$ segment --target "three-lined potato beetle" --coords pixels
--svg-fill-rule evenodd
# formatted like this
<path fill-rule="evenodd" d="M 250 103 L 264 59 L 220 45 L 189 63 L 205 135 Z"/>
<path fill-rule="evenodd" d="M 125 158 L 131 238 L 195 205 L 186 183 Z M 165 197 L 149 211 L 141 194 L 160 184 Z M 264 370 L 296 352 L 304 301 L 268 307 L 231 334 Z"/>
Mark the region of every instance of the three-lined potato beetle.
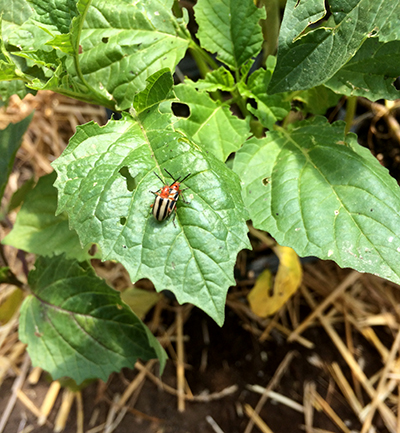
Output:
<path fill-rule="evenodd" d="M 154 203 L 151 206 L 153 210 L 153 215 L 156 220 L 161 221 L 166 219 L 175 211 L 173 219 L 173 223 L 175 227 L 176 206 L 179 196 L 182 196 L 182 200 L 187 203 L 184 199 L 182 192 L 189 188 L 180 189 L 180 184 L 184 181 L 189 177 L 191 173 L 187 174 L 180 182 L 180 176 L 176 179 L 165 169 L 166 173 L 175 181 L 170 185 L 165 185 L 156 192 L 150 191 L 152 193 L 156 196 Z M 155 175 L 163 182 L 163 181 L 158 174 L 154 172 Z"/>

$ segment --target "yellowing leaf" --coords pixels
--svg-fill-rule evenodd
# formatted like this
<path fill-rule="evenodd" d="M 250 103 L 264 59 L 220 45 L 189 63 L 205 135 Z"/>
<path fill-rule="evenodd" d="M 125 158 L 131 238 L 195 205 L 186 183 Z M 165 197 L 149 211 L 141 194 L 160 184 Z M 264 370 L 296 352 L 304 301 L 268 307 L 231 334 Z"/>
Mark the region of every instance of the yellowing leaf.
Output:
<path fill-rule="evenodd" d="M 248 295 L 247 298 L 249 302 L 251 310 L 257 315 L 261 317 L 265 317 L 269 314 L 265 312 L 268 307 L 268 303 L 270 302 L 270 291 L 272 287 L 272 275 L 270 271 L 266 268 L 260 275 L 257 280 L 255 285 Z"/>
<path fill-rule="evenodd" d="M 253 312 L 260 317 L 266 317 L 278 311 L 296 291 L 301 284 L 302 276 L 302 268 L 298 256 L 291 248 L 287 247 L 278 246 L 274 249 L 280 260 L 279 268 L 274 281 L 273 289 L 271 291 L 271 275 L 268 270 L 264 271 L 258 279 L 254 287 L 248 295 L 248 301 Z"/>
<path fill-rule="evenodd" d="M 137 316 L 142 319 L 151 308 L 157 303 L 161 296 L 159 293 L 151 292 L 133 287 L 124 291 L 121 295 L 122 300 L 126 303 Z"/>
<path fill-rule="evenodd" d="M 7 298 L 0 306 L 0 325 L 6 324 L 12 317 L 21 304 L 23 299 L 23 292 L 19 289 L 16 288 Z"/>

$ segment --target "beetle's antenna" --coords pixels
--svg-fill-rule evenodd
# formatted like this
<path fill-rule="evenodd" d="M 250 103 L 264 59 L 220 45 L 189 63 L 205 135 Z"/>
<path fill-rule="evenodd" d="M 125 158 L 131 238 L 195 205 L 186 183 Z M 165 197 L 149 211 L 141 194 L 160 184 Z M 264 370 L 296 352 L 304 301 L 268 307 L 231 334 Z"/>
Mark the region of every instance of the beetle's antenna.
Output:
<path fill-rule="evenodd" d="M 168 170 L 164 168 L 164 169 L 166 172 L 174 181 L 175 182 L 179 181 L 180 177 L 179 176 L 176 180 L 171 174 Z"/>
<path fill-rule="evenodd" d="M 159 175 L 155 172 L 153 172 L 159 179 L 162 183 L 163 185 L 164 183 L 164 182 Z"/>
<path fill-rule="evenodd" d="M 185 180 L 192 174 L 190 173 L 184 177 L 180 182 L 181 183 L 185 181 L 183 180 Z"/>

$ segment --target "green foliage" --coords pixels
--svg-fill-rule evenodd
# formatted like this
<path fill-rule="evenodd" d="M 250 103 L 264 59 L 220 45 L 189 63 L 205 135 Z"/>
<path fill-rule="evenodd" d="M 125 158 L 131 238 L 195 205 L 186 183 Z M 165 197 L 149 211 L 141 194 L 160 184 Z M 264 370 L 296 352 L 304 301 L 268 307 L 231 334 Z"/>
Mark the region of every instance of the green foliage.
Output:
<path fill-rule="evenodd" d="M 263 40 L 261 28 L 258 24 L 259 20 L 266 17 L 264 10 L 255 7 L 253 2 L 240 0 L 229 0 L 222 2 L 216 2 L 212 0 L 199 0 L 194 8 L 199 29 L 197 35 L 200 40 L 202 47 L 212 52 L 216 52 L 219 59 L 229 67 L 236 71 L 247 61 L 259 53 Z"/>
<path fill-rule="evenodd" d="M 253 108 L 250 104 L 247 105 L 247 109 L 258 118 L 262 125 L 268 129 L 272 129 L 274 125 L 278 120 L 282 120 L 290 112 L 290 104 L 288 100 L 280 95 L 270 95 L 265 92 L 269 83 L 276 63 L 275 58 L 269 57 L 267 60 L 267 70 L 260 68 L 250 75 L 246 83 L 242 81 L 239 88 L 240 93 L 247 98 L 254 99 L 257 105 L 257 108 Z"/>
<path fill-rule="evenodd" d="M 242 249 L 250 246 L 247 239 L 246 213 L 243 206 L 238 177 L 219 160 L 183 135 L 173 129 L 174 116 L 168 113 L 160 114 L 158 103 L 154 104 L 157 86 L 152 79 L 149 88 L 145 90 L 146 98 L 153 103 L 135 117 L 124 115 L 122 121 L 110 121 L 104 128 L 92 123 L 79 127 L 66 152 L 52 164 L 59 175 L 56 184 L 59 194 L 58 212 L 67 211 L 71 225 L 77 232 L 83 245 L 93 241 L 101 247 L 103 259 L 117 260 L 125 266 L 133 281 L 146 277 L 151 279 L 158 290 L 168 289 L 172 291 L 179 302 L 191 302 L 204 310 L 219 323 L 223 323 L 226 292 L 230 285 L 234 284 L 233 269 L 237 253 Z M 149 212 L 154 196 L 148 191 L 155 191 L 162 186 L 153 172 L 164 178 L 166 174 L 164 168 L 177 177 L 186 175 L 189 166 L 191 174 L 184 184 L 189 188 L 190 204 L 178 202 L 175 225 L 169 219 L 160 223 Z M 128 171 L 133 188 L 128 185 L 124 170 Z M 139 101 L 144 101 L 144 97 L 138 96 Z M 164 80 L 162 72 L 159 79 Z M 165 179 L 166 184 L 172 181 Z"/>
<path fill-rule="evenodd" d="M 381 43 L 376 39 L 367 39 L 353 58 L 330 79 L 325 84 L 334 91 L 349 96 L 362 96 L 372 100 L 384 98 L 387 99 L 395 99 L 400 98 L 400 93 L 393 85 L 393 81 L 399 76 L 400 66 L 400 41 L 393 41 L 385 43 Z"/>
<path fill-rule="evenodd" d="M 245 121 L 233 115 L 228 106 L 215 101 L 206 93 L 200 92 L 192 87 L 183 84 L 175 87 L 175 92 L 180 102 L 187 104 L 190 109 L 190 117 L 181 119 L 175 123 L 175 129 L 182 131 L 188 137 L 198 144 L 204 149 L 208 150 L 221 161 L 225 161 L 230 154 L 238 150 L 250 135 L 250 131 L 249 127 Z"/>
<path fill-rule="evenodd" d="M 33 360 L 56 376 L 69 375 L 78 382 L 94 377 L 103 377 L 124 366 L 132 366 L 137 357 L 158 357 L 163 366 L 165 354 L 141 322 L 120 300 L 118 295 L 96 277 L 88 262 L 88 246 L 96 244 L 102 259 L 122 262 L 133 281 L 149 277 L 158 291 L 171 290 L 179 302 L 192 302 L 222 325 L 227 289 L 234 284 L 233 269 L 238 251 L 249 247 L 246 220 L 251 219 L 254 227 L 269 232 L 281 245 L 293 247 L 299 255 L 313 255 L 400 283 L 400 192 L 396 183 L 367 150 L 358 145 L 354 134 L 346 135 L 344 122 L 329 123 L 321 116 L 343 96 L 363 96 L 371 100 L 399 98 L 394 82 L 400 74 L 400 29 L 397 18 L 400 13 L 400 0 L 287 0 L 280 32 L 277 57 L 261 58 L 263 43 L 271 49 L 276 41 L 263 39 L 261 25 L 267 14 L 251 0 L 198 1 L 194 9 L 199 46 L 188 32 L 186 10 L 177 19 L 171 11 L 173 0 L 113 1 L 89 0 L 0 0 L 1 20 L 0 61 L 0 94 L 4 102 L 14 93 L 22 97 L 29 91 L 48 89 L 122 112 L 122 120 L 110 120 L 103 128 L 93 122 L 78 127 L 67 148 L 53 164 L 56 172 L 41 179 L 31 192 L 20 191 L 24 201 L 14 228 L 3 242 L 40 256 L 29 279 L 33 294 L 26 299 L 21 314 L 21 339 L 27 343 Z M 178 198 L 175 215 L 160 222 L 150 213 L 155 191 L 172 182 L 165 169 L 178 179 L 190 174 L 181 187 L 188 202 Z M 3 169 L 0 188 L 3 192 L 16 150 L 29 119 L 18 126 L 10 126 L 0 134 Z M 197 82 L 187 79 L 175 86 L 172 73 L 189 48 L 202 76 Z M 145 301 L 145 307 L 136 308 L 137 293 L 128 298 L 132 310 L 144 312 L 158 297 Z M 179 114 L 183 104 L 188 111 L 187 118 Z M 23 199 L 16 197 L 10 208 Z M 309 119 L 293 123 L 295 117 Z M 119 336 L 114 326 L 124 329 Z"/>
<path fill-rule="evenodd" d="M 82 261 L 92 258 L 88 253 L 89 245 L 85 250 L 80 246 L 79 239 L 75 231 L 69 229 L 68 218 L 67 214 L 63 213 L 55 216 L 57 205 L 57 191 L 53 184 L 56 178 L 56 173 L 54 172 L 41 178 L 35 188 L 26 195 L 24 202 L 18 214 L 17 219 L 12 231 L 4 238 L 3 243 L 28 252 L 46 256 L 50 256 L 65 253 L 68 258 L 75 258 Z"/>
<path fill-rule="evenodd" d="M 246 207 L 255 226 L 274 234 L 278 243 L 295 248 L 301 256 L 315 255 L 321 258 L 335 260 L 341 267 L 351 267 L 365 273 L 373 267 L 375 274 L 400 284 L 400 269 L 399 265 L 400 237 L 398 227 L 400 220 L 400 191 L 396 182 L 371 154 L 368 150 L 358 145 L 354 134 L 344 135 L 344 122 L 335 122 L 332 126 L 321 116 L 311 120 L 293 124 L 289 130 L 280 129 L 270 133 L 265 139 L 249 139 L 236 155 L 234 169 L 244 181 L 243 196 Z"/>
<path fill-rule="evenodd" d="M 311 88 L 324 83 L 335 74 L 355 55 L 367 38 L 378 36 L 382 43 L 400 39 L 400 32 L 394 21 L 400 14 L 400 0 L 383 0 L 379 2 L 372 0 L 352 0 L 348 1 L 336 0 L 329 2 L 330 8 L 330 15 L 327 19 L 323 19 L 326 15 L 323 1 L 308 1 L 288 0 L 279 36 L 278 62 L 275 71 L 269 86 L 269 92 L 273 93 Z M 389 62 L 393 65 L 399 61 L 394 56 Z"/>
<path fill-rule="evenodd" d="M 16 154 L 22 142 L 22 138 L 34 114 L 32 114 L 20 122 L 15 124 L 9 124 L 4 130 L 0 130 L 0 201 L 2 199 L 7 182 L 12 169 Z"/>
<path fill-rule="evenodd" d="M 174 17 L 171 11 L 173 0 L 145 0 L 133 3 L 117 0 L 108 2 L 83 0 L 76 1 L 72 0 L 38 0 L 27 3 L 21 0 L 11 0 L 2 8 L 7 11 L 3 16 L 2 36 L 9 53 L 7 69 L 0 64 L 0 79 L 21 78 L 32 89 L 44 89 L 53 90 L 89 102 L 102 104 L 112 109 L 124 110 L 130 107 L 136 93 L 145 87 L 146 79 L 155 72 L 164 67 L 173 69 L 184 55 L 190 41 L 189 34 L 185 28 L 185 22 Z"/>
<path fill-rule="evenodd" d="M 32 292 L 25 300 L 21 309 L 19 332 L 21 341 L 28 344 L 28 350 L 34 365 L 38 365 L 50 372 L 54 380 L 67 374 L 79 384 L 89 378 L 102 378 L 105 382 L 112 371 L 118 371 L 124 367 L 133 367 L 138 357 L 147 360 L 157 356 L 160 360 L 161 371 L 165 366 L 166 354 L 156 339 L 130 309 L 121 301 L 119 293 L 108 286 L 96 276 L 93 270 L 88 264 L 66 259 L 62 256 L 51 258 L 38 258 L 35 265 L 36 269 L 29 273 L 29 282 Z"/>

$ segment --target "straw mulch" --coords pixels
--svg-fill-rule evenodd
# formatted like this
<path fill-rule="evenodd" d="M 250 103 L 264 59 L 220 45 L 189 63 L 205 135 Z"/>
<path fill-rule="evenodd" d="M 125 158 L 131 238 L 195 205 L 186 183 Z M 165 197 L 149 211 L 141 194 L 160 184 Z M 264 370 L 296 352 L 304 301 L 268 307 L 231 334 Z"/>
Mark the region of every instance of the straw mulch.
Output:
<path fill-rule="evenodd" d="M 193 394 L 187 379 L 187 336 L 184 331 L 193 312 L 191 306 L 177 306 L 166 300 L 161 300 L 152 311 L 148 325 L 168 350 L 175 375 L 172 381 L 175 385 L 167 385 L 157 374 L 157 362 L 137 363 L 136 373 L 119 392 L 112 393 L 109 384 L 98 383 L 95 399 L 85 401 L 82 392 L 63 388 L 58 381 L 50 382 L 45 397 L 37 399 L 26 391 L 34 388 L 42 373 L 41 369 L 32 367 L 24 346 L 18 339 L 18 313 L 0 327 L 0 396 L 4 406 L 0 418 L 0 433 L 15 431 L 26 433 L 40 430 L 39 426 L 44 426 L 50 431 L 61 431 L 68 425 L 69 431 L 78 433 L 119 432 L 119 427 L 128 415 L 148 421 L 147 432 L 162 432 L 164 420 L 135 409 L 145 383 L 155 383 L 163 392 L 176 398 L 176 406 L 171 408 L 171 413 L 189 413 L 188 401 L 196 401 L 203 405 L 208 405 L 238 396 L 235 405 L 238 418 L 245 420 L 243 432 L 260 431 L 266 433 L 282 431 L 270 427 L 268 417 L 260 415 L 265 405 L 272 401 L 281 408 L 301 413 L 302 425 L 293 431 L 312 433 L 329 431 L 315 427 L 315 415 L 324 414 L 337 431 L 347 433 L 358 431 L 362 433 L 381 431 L 400 433 L 400 290 L 396 285 L 375 277 L 341 269 L 329 262 L 305 265 L 303 282 L 299 291 L 276 315 L 267 319 L 261 319 L 254 315 L 244 300 L 255 279 L 250 276 L 230 292 L 227 302 L 228 308 L 235 312 L 244 332 L 261 343 L 279 338 L 282 344 L 288 346 L 287 352 L 266 385 L 259 385 L 255 374 L 253 383 L 247 383 L 246 390 L 257 397 L 258 403 L 252 405 L 239 398 L 239 385 L 234 383 L 208 394 Z M 50 163 L 61 154 L 77 125 L 92 120 L 104 125 L 106 118 L 104 109 L 68 99 L 50 92 L 40 92 L 36 97 L 29 96 L 23 100 L 12 99 L 9 106 L 0 110 L 0 128 L 24 118 L 34 109 L 35 114 L 17 157 L 14 169 L 5 193 L 5 200 L 9 199 L 14 191 L 32 177 L 37 178 L 52 171 Z M 284 395 L 281 386 L 301 348 L 314 351 L 315 355 L 309 359 L 329 380 L 323 395 L 318 390 L 318 377 L 303 382 L 303 395 Z M 26 281 L 26 273 L 35 259 L 10 247 L 2 247 L 4 260 L 22 281 Z M 116 287 L 128 287 L 132 286 L 123 267 L 110 262 L 100 267 L 101 276 Z M 355 431 L 335 410 L 337 399 L 359 420 Z M 337 359 L 328 361 L 318 354 L 319 345 L 330 345 L 338 351 Z M 0 304 L 15 292 L 15 286 L 0 285 Z M 17 214 L 11 213 L 1 226 L 1 238 L 10 230 Z M 224 431 L 215 418 L 210 415 L 204 417 L 210 431 Z M 205 373 L 208 368 L 207 350 L 203 350 L 200 370 Z M 98 403 L 106 401 L 108 407 L 106 416 L 100 416 Z M 246 265 L 246 252 L 239 256 L 238 267 Z M 372 368 L 367 357 L 371 352 L 378 361 Z M 28 415 L 23 416 L 15 410 L 16 406 L 25 408 Z M 174 318 L 168 323 L 163 322 L 165 312 Z M 11 430 L 11 420 L 19 422 L 17 430 Z M 290 342 L 295 342 L 300 349 L 291 350 Z M 12 388 L 5 387 L 4 382 L 13 380 Z M 207 331 L 203 329 L 204 339 L 207 340 Z"/>

